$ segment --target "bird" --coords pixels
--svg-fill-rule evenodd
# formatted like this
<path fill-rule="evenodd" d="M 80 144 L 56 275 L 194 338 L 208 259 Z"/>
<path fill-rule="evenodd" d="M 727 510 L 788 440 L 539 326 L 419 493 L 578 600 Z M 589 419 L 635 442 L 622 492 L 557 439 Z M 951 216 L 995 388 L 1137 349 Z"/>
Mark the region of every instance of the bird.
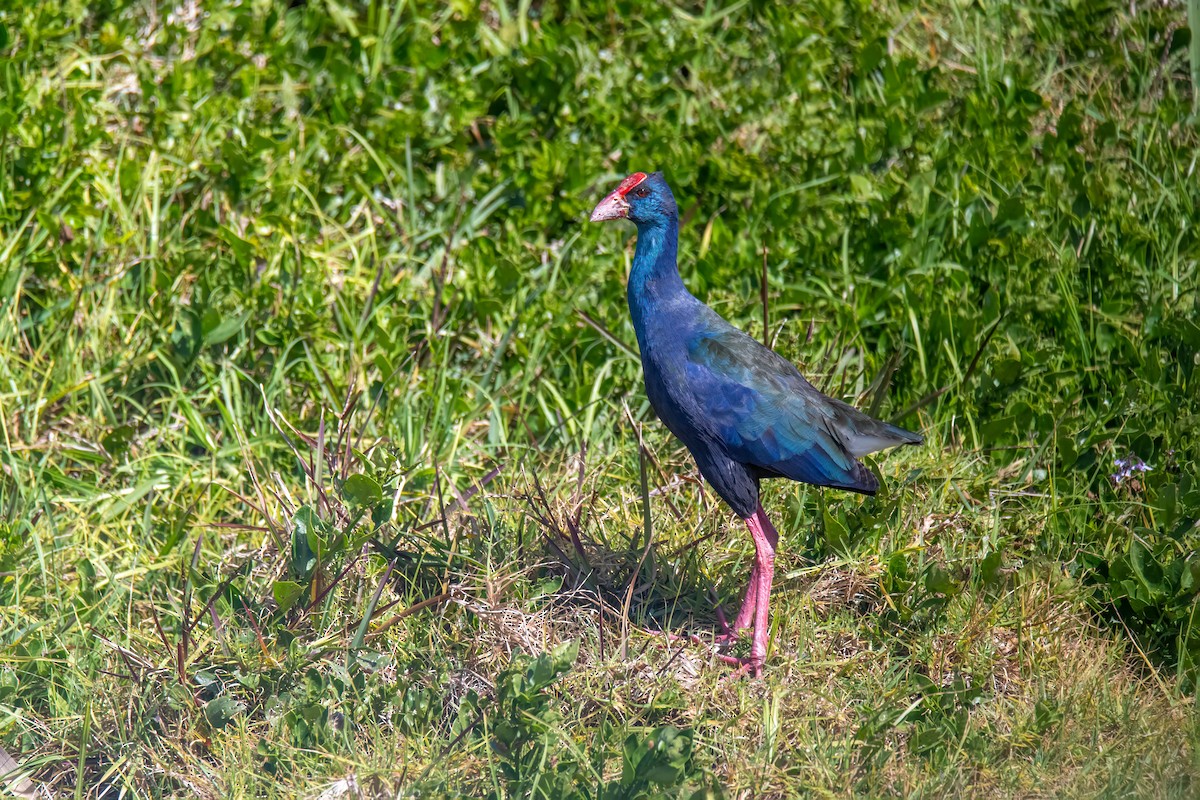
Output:
<path fill-rule="evenodd" d="M 894 446 L 923 444 L 923 436 L 872 417 L 816 389 L 791 362 L 729 323 L 687 290 L 678 270 L 678 209 L 672 192 L 661 172 L 634 172 L 594 207 L 590 221 L 630 220 L 637 228 L 637 244 L 627 283 L 627 301 L 640 352 L 647 397 L 661 422 L 688 448 L 705 480 L 746 525 L 755 545 L 755 558 L 741 607 L 730 628 L 718 606 L 721 645 L 733 644 L 748 627 L 753 631 L 749 658 L 721 657 L 755 678 L 762 674 L 768 645 L 770 600 L 779 535 L 760 503 L 761 480 L 780 478 L 873 496 L 880 486 L 876 477 L 858 458 Z"/>

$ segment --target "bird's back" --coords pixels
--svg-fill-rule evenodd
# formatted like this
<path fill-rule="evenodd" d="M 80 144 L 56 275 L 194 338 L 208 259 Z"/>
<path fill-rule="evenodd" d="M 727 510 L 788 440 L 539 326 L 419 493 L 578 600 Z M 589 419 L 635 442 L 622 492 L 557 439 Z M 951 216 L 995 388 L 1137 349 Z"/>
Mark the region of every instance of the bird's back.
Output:
<path fill-rule="evenodd" d="M 898 445 L 922 443 L 921 436 L 869 416 L 839 400 L 826 396 L 810 384 L 790 362 L 731 325 L 704 305 L 686 340 L 686 384 L 700 411 L 705 437 L 731 459 L 754 469 L 761 477 L 785 477 L 804 482 L 872 494 L 879 488 L 875 476 L 856 460 L 859 456 Z"/>

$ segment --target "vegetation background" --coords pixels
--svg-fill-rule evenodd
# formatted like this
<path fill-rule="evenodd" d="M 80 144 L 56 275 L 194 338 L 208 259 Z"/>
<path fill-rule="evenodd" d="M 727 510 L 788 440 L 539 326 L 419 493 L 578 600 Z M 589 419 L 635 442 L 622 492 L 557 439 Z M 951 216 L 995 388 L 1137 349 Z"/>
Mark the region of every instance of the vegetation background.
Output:
<path fill-rule="evenodd" d="M 794 2 L 347 2 L 343 0 L 2 3 L 0 11 L 0 744 L 49 792 L 72 797 L 1195 797 L 1200 791 L 1200 721 L 1195 708 L 1200 640 L 1200 327 L 1197 130 L 1184 3 L 1104 0 L 798 0 Z M 766 678 L 731 681 L 705 645 L 670 640 L 660 631 L 710 633 L 712 600 L 737 602 L 753 547 L 647 407 L 623 295 L 633 230 L 584 224 L 589 207 L 627 172 L 664 169 L 683 210 L 681 266 L 690 289 L 744 329 L 764 336 L 763 275 L 771 341 L 827 391 L 925 433 L 928 445 L 874 461 L 886 488 L 876 499 L 772 483 L 765 498 L 782 531 L 781 571 Z"/>

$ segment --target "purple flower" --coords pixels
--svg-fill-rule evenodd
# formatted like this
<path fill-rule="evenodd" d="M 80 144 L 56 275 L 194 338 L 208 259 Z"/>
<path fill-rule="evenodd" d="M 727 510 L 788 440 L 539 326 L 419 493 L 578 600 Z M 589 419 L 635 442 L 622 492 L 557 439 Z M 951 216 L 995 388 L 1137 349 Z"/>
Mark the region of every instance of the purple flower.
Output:
<path fill-rule="evenodd" d="M 1115 458 L 1114 463 L 1117 468 L 1117 472 L 1111 475 L 1111 479 L 1115 484 L 1119 484 L 1131 477 L 1136 472 L 1145 472 L 1150 471 L 1151 467 L 1134 454 L 1130 454 L 1127 458 Z"/>

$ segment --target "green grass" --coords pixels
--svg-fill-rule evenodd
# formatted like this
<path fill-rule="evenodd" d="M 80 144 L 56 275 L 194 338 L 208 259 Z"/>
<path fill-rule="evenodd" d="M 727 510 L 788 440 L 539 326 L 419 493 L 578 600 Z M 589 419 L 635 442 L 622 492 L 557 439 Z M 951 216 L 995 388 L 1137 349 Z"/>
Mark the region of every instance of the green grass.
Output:
<path fill-rule="evenodd" d="M 55 797 L 353 797 L 347 779 L 366 797 L 1194 797 L 1199 790 L 1200 390 L 1200 159 L 1186 3 L 963 2 L 623 3 L 353 4 L 310 2 L 15 4 L 0 8 L 0 743 Z M 766 676 L 734 681 L 702 648 L 654 632 L 712 630 L 711 597 L 735 605 L 752 562 L 752 543 L 647 406 L 624 298 L 632 231 L 584 224 L 589 207 L 623 175 L 663 168 L 683 209 L 681 267 L 690 289 L 748 332 L 763 335 L 760 283 L 765 260 L 772 341 L 823 389 L 924 433 L 928 444 L 874 460 L 886 488 L 874 499 L 772 482 L 764 497 L 783 537 Z M 1117 458 L 1150 465 L 1118 481 Z"/>

